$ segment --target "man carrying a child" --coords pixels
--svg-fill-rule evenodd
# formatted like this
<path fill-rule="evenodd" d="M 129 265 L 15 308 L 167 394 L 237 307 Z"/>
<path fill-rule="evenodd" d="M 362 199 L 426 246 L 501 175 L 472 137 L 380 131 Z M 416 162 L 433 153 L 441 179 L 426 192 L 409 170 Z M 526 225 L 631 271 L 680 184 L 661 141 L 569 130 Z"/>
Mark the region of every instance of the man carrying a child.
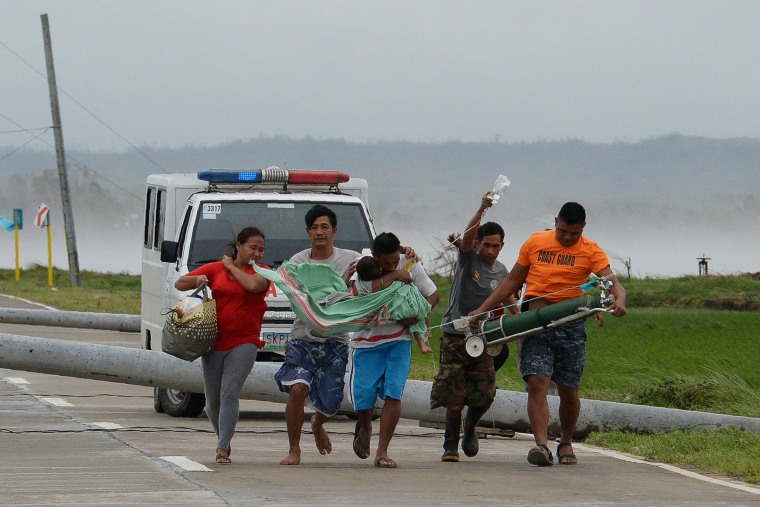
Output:
<path fill-rule="evenodd" d="M 388 456 L 388 447 L 400 417 L 401 401 L 411 362 L 411 346 L 412 334 L 407 327 L 417 323 L 415 318 L 367 328 L 354 334 L 351 340 L 353 359 L 350 386 L 350 396 L 359 417 L 355 430 L 353 448 L 358 457 L 365 459 L 371 455 L 370 443 L 372 431 L 372 421 L 377 397 L 385 401 L 380 416 L 379 440 L 374 459 L 375 466 L 385 468 L 397 468 L 397 463 Z M 400 241 L 394 234 L 384 232 L 373 240 L 372 256 L 382 269 L 379 277 L 371 273 L 372 266 L 357 266 L 356 292 L 361 296 L 382 290 L 395 281 L 414 284 L 431 306 L 435 306 L 440 298 L 437 288 L 420 263 L 413 262 L 400 252 Z"/>

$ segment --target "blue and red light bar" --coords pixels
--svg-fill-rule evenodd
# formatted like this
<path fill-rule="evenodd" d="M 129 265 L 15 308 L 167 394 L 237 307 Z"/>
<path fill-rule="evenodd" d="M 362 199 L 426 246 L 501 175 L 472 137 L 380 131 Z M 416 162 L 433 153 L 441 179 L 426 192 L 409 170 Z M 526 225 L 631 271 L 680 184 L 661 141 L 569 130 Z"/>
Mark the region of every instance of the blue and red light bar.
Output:
<path fill-rule="evenodd" d="M 214 184 L 224 183 L 229 184 L 279 183 L 300 184 L 317 184 L 334 185 L 347 182 L 350 178 L 348 174 L 336 171 L 288 170 L 272 166 L 265 169 L 257 170 L 250 170 L 210 169 L 198 172 L 198 179 Z"/>

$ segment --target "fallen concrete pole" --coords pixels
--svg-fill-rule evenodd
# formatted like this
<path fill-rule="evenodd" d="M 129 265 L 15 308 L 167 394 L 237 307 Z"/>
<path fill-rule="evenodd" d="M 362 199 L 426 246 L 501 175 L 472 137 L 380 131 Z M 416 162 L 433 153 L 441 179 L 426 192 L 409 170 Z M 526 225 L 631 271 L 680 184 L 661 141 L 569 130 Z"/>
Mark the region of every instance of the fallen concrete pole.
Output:
<path fill-rule="evenodd" d="M 136 315 L 84 312 L 49 310 L 31 309 L 0 308 L 0 323 L 49 326 L 117 331 L 122 332 L 140 332 L 140 316 Z"/>
<path fill-rule="evenodd" d="M 0 334 L 0 368 L 65 376 L 202 393 L 203 383 L 200 361 L 188 362 L 162 352 L 140 349 L 7 334 Z M 286 402 L 286 395 L 280 392 L 274 380 L 277 364 L 258 362 L 246 382 L 241 395 L 245 399 L 280 402 Z"/>
<path fill-rule="evenodd" d="M 6 334 L 0 334 L 0 368 L 34 372 L 203 393 L 202 375 L 198 361 L 190 363 L 156 351 Z M 760 434 L 760 419 L 754 418 L 590 400 L 584 399 L 576 433 L 578 439 L 594 431 L 609 430 L 625 430 L 643 433 L 671 429 L 718 429 L 733 426 Z M 530 432 L 526 408 L 528 396 L 524 393 L 498 389 L 493 406 L 481 421 L 481 425 Z M 431 382 L 411 380 L 406 383 L 401 416 L 408 419 L 443 422 L 445 415 L 443 409 L 429 410 Z M 257 362 L 241 393 L 241 398 L 284 403 L 287 395 L 280 393 L 273 376 L 279 367 L 278 363 Z M 549 396 L 552 431 L 558 431 L 558 398 Z M 346 396 L 341 407 L 342 411 L 351 412 L 352 408 Z"/>

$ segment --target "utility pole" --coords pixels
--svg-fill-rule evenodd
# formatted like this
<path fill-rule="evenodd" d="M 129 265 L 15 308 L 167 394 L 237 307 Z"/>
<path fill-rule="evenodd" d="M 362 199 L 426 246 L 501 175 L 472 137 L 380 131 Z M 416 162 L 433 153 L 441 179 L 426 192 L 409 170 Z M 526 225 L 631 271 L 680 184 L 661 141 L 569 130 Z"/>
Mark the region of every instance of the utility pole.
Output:
<path fill-rule="evenodd" d="M 706 258 L 704 252 L 702 258 L 697 258 L 698 261 L 699 273 L 700 276 L 708 276 L 708 260 L 711 260 L 711 258 Z"/>
<path fill-rule="evenodd" d="M 41 18 L 48 78 L 50 99 L 52 117 L 59 177 L 61 192 L 64 227 L 68 256 L 71 286 L 81 287 L 81 282 L 72 209 L 71 205 L 63 138 L 53 58 L 48 18 L 47 14 L 42 14 Z"/>

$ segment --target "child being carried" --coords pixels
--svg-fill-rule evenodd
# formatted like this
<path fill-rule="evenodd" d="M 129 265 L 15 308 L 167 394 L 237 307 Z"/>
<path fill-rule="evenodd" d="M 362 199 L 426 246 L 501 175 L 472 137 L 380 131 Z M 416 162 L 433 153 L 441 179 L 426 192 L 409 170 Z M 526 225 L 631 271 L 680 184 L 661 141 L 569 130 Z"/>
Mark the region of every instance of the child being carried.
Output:
<path fill-rule="evenodd" d="M 374 257 L 368 256 L 364 256 L 356 263 L 356 274 L 359 279 L 363 281 L 373 281 L 384 275 L 380 263 Z M 424 333 L 413 333 L 422 354 L 428 354 L 433 352 L 428 343 L 430 334 L 429 330 Z M 430 324 L 429 317 L 426 317 L 425 322 L 429 329 Z"/>

